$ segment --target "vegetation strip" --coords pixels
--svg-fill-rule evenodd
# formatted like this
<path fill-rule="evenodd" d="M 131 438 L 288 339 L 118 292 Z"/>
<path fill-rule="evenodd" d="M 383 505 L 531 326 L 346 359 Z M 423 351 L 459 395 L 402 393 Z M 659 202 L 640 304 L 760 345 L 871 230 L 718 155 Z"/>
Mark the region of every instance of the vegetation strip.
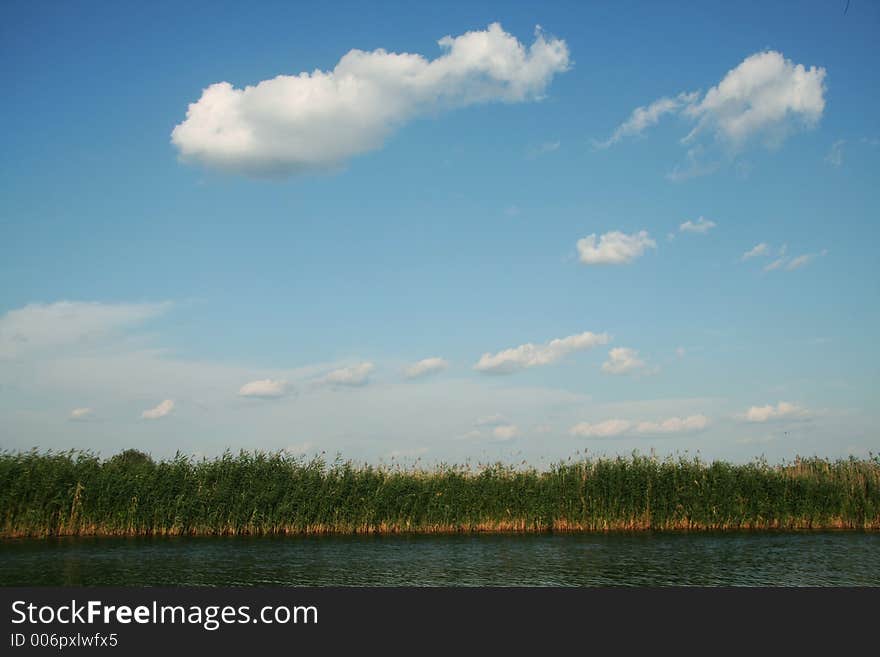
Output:
<path fill-rule="evenodd" d="M 880 457 L 831 461 L 812 457 L 776 466 L 760 461 L 739 465 L 722 462 L 705 463 L 695 458 L 661 459 L 642 456 L 561 462 L 544 471 L 494 464 L 477 467 L 443 465 L 431 470 L 393 466 L 356 465 L 350 462 L 293 458 L 283 453 L 241 452 L 206 461 L 184 456 L 157 462 L 132 449 L 104 461 L 88 451 L 0 453 L 0 537 L 39 537 L 69 535 L 252 535 L 275 534 L 519 531 L 702 530 L 777 530 L 828 529 L 880 530 Z"/>

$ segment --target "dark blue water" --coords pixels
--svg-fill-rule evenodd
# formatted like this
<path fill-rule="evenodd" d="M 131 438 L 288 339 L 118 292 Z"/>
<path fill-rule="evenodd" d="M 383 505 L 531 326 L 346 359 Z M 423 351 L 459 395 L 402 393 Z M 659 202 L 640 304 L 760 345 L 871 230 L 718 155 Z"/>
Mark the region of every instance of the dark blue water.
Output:
<path fill-rule="evenodd" d="M 601 534 L 481 535 L 425 536 L 224 538 L 78 538 L 0 541 L 0 585 L 198 585 L 213 586 L 258 585 L 434 586 L 438 585 L 539 586 L 743 585 L 814 586 L 867 585 L 880 586 L 880 534 L 838 533 Z"/>

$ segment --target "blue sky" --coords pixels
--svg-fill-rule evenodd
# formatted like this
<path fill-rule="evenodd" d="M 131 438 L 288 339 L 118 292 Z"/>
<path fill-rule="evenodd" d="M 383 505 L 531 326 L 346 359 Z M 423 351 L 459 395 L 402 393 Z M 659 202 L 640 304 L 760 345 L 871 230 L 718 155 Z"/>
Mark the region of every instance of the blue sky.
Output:
<path fill-rule="evenodd" d="M 107 453 L 132 445 L 162 456 L 181 451 L 211 455 L 228 447 L 338 452 L 355 459 L 554 460 L 584 449 L 601 453 L 698 451 L 707 458 L 842 456 L 877 451 L 878 321 L 877 194 L 880 154 L 879 5 L 855 0 L 847 3 L 537 3 L 379 4 L 367 12 L 360 3 L 102 4 L 4 3 L 0 28 L 4 139 L 0 168 L 0 444 L 8 449 L 81 447 Z"/>

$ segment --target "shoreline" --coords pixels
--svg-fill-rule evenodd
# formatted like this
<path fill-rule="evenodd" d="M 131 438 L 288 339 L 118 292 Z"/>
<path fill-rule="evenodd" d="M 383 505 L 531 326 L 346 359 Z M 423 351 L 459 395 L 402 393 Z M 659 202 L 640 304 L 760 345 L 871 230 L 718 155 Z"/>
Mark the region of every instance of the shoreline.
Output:
<path fill-rule="evenodd" d="M 683 524 L 672 526 L 635 525 L 630 523 L 618 523 L 605 527 L 564 525 L 550 527 L 540 526 L 524 527 L 517 522 L 505 527 L 492 522 L 473 526 L 329 528 L 325 527 L 303 528 L 270 528 L 215 529 L 203 528 L 181 530 L 173 529 L 127 530 L 92 528 L 59 532 L 42 532 L 0 531 L 0 540 L 71 538 L 215 538 L 308 537 L 427 536 L 500 535 L 504 536 L 529 535 L 578 535 L 635 534 L 784 534 L 839 533 L 880 533 L 880 519 L 862 525 L 841 521 L 821 524 L 809 521 L 782 523 L 766 523 L 734 526 Z"/>

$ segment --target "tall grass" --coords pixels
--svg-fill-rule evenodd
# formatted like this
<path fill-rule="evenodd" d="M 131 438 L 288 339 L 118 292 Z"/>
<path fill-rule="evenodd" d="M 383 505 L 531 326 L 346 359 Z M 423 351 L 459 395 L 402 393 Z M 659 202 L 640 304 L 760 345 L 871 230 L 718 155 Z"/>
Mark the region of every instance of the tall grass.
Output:
<path fill-rule="evenodd" d="M 158 462 L 132 451 L 105 461 L 88 452 L 0 453 L 0 536 L 98 535 L 203 535 L 395 532 L 676 530 L 691 529 L 880 529 L 880 457 L 832 461 L 815 458 L 774 466 L 761 461 L 740 465 L 687 458 L 661 460 L 645 456 L 561 462 L 545 472 L 496 464 L 478 467 L 442 466 L 429 470 L 298 459 L 279 454 L 240 452 L 208 461 L 181 456 Z"/>

